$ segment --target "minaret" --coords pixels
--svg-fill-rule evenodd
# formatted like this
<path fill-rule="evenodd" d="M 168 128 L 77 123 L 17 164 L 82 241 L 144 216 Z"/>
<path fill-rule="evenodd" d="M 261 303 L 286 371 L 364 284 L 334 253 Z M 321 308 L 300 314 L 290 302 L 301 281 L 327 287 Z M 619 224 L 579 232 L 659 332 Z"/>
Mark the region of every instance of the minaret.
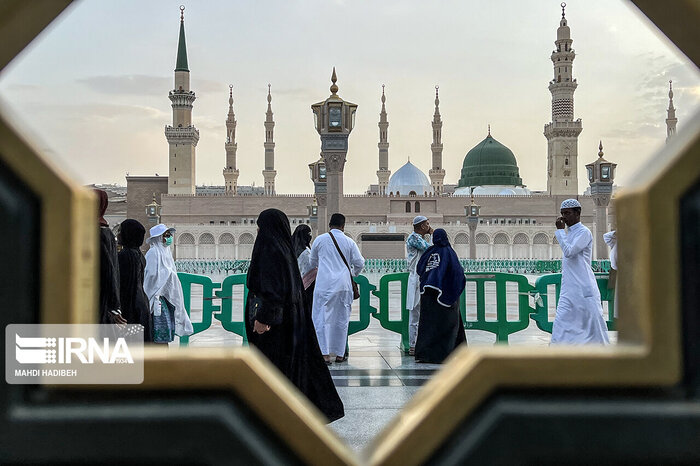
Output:
<path fill-rule="evenodd" d="M 675 135 L 676 131 L 677 117 L 676 119 L 675 110 L 676 110 L 673 104 L 673 99 L 672 82 L 670 79 L 669 84 L 669 106 L 667 110 L 667 117 L 666 121 L 667 131 L 667 135 L 666 142 L 668 142 L 671 137 Z"/>
<path fill-rule="evenodd" d="M 265 167 L 263 171 L 265 195 L 275 195 L 275 180 L 276 172 L 274 169 L 274 150 L 275 144 L 273 140 L 274 134 L 274 128 L 275 124 L 273 118 L 273 113 L 271 107 L 271 85 L 268 83 L 268 97 L 267 95 L 268 106 L 266 114 L 266 119 L 264 124 L 265 128 L 265 141 L 264 145 L 265 151 Z"/>
<path fill-rule="evenodd" d="M 577 163 L 577 151 L 578 137 L 582 130 L 582 124 L 581 119 L 574 120 L 574 101 L 573 96 L 578 84 L 573 77 L 573 61 L 575 57 L 575 53 L 571 46 L 573 41 L 570 37 L 570 30 L 565 17 L 565 3 L 562 3 L 562 16 L 557 33 L 556 48 L 551 54 L 554 70 L 553 80 L 549 84 L 549 89 L 552 95 L 552 122 L 544 126 L 544 134 L 548 141 L 548 160 L 547 187 L 549 195 L 557 195 L 576 196 L 578 192 Z"/>
<path fill-rule="evenodd" d="M 226 193 L 236 195 L 237 191 L 237 182 L 239 175 L 239 171 L 236 167 L 236 153 L 237 149 L 236 136 L 236 123 L 233 107 L 233 102 L 232 91 L 233 85 L 229 85 L 230 90 L 229 101 L 229 108 L 226 123 L 227 133 L 225 145 L 226 157 L 226 164 L 223 173 L 225 184 Z"/>
<path fill-rule="evenodd" d="M 195 149 L 199 139 L 199 132 L 192 124 L 192 113 L 193 103 L 196 98 L 194 92 L 190 90 L 190 75 L 188 66 L 184 26 L 184 6 L 180 6 L 181 18 L 176 65 L 174 72 L 174 90 L 169 92 L 169 97 L 172 103 L 173 115 L 173 125 L 165 127 L 165 135 L 169 145 L 169 165 L 168 194 L 195 194 L 195 167 L 196 163 Z"/>
<path fill-rule="evenodd" d="M 376 172 L 378 177 L 379 193 L 381 195 L 385 197 L 391 172 L 388 168 L 388 150 L 389 146 L 388 139 L 388 128 L 389 124 L 387 118 L 385 103 L 386 99 L 384 91 L 385 86 L 382 84 L 382 94 L 381 99 L 382 105 L 380 115 L 380 119 L 378 124 L 379 128 L 379 141 L 378 145 L 379 151 L 379 170 Z"/>
<path fill-rule="evenodd" d="M 433 141 L 431 145 L 432 159 L 432 167 L 429 171 L 429 175 L 435 195 L 441 195 L 443 191 L 443 182 L 445 175 L 445 171 L 442 167 L 442 155 L 443 145 L 441 141 L 441 136 L 442 122 L 439 110 L 439 97 L 438 92 L 439 86 L 435 86 L 435 108 L 434 117 L 432 122 L 433 136 Z"/>

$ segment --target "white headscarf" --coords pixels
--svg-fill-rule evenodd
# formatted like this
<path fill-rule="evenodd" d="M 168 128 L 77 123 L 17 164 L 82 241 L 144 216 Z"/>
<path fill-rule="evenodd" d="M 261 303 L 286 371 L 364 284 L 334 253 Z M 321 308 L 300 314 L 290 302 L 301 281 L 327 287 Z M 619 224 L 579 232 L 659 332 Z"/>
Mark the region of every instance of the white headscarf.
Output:
<path fill-rule="evenodd" d="M 146 254 L 146 265 L 144 275 L 144 290 L 149 300 L 150 311 L 155 316 L 159 316 L 161 312 L 160 296 L 166 298 L 175 308 L 174 318 L 175 322 L 175 333 L 181 337 L 193 334 L 193 327 L 185 309 L 182 287 L 178 277 L 174 261 L 170 249 L 163 244 L 162 235 L 148 238 L 147 242 L 150 247 Z"/>

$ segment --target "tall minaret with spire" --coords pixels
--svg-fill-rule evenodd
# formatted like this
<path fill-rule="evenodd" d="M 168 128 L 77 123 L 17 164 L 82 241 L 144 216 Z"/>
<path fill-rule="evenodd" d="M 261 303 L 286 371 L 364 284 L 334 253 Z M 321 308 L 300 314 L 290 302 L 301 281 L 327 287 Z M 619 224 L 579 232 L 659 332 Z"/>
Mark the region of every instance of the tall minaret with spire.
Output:
<path fill-rule="evenodd" d="M 544 134 L 548 141 L 548 155 L 547 188 L 549 195 L 557 195 L 576 196 L 578 192 L 577 163 L 578 148 L 578 137 L 582 130 L 582 124 L 581 119 L 574 120 L 574 92 L 577 87 L 577 82 L 573 77 L 573 64 L 575 53 L 571 46 L 573 41 L 570 37 L 570 30 L 565 14 L 565 3 L 561 3 L 562 15 L 557 33 L 556 48 L 551 54 L 554 70 L 553 78 L 549 84 L 549 89 L 552 95 L 552 122 L 544 126 Z"/>
<path fill-rule="evenodd" d="M 196 98 L 195 93 L 190 90 L 190 73 L 188 67 L 184 25 L 184 6 L 180 6 L 181 16 L 176 64 L 174 72 L 174 89 L 168 93 L 172 103 L 173 115 L 173 125 L 165 127 L 165 135 L 169 145 L 168 194 L 194 194 L 196 189 L 195 178 L 196 155 L 195 149 L 199 139 L 199 131 L 192 125 L 192 113 L 193 103 Z"/>
<path fill-rule="evenodd" d="M 265 128 L 265 141 L 264 145 L 265 151 L 265 167 L 262 172 L 264 179 L 264 185 L 265 195 L 275 195 L 275 180 L 276 172 L 274 169 L 274 149 L 275 145 L 274 140 L 274 128 L 275 124 L 273 118 L 273 114 L 271 106 L 271 85 L 268 83 L 268 94 L 267 98 L 268 104 L 266 115 L 266 119 L 264 124 Z"/>
<path fill-rule="evenodd" d="M 667 117 L 666 121 L 667 131 L 667 135 L 666 142 L 668 142 L 671 137 L 675 135 L 676 131 L 677 119 L 675 113 L 675 108 L 673 102 L 673 97 L 672 82 L 670 79 L 669 84 L 669 106 L 667 110 Z"/>
<path fill-rule="evenodd" d="M 445 171 L 442 166 L 442 155 L 443 145 L 441 141 L 441 136 L 442 122 L 439 110 L 439 86 L 435 86 L 435 108 L 434 117 L 432 122 L 433 136 L 433 142 L 431 143 L 432 161 L 432 167 L 429 171 L 429 175 L 434 192 L 437 196 L 443 193 L 443 182 L 445 175 Z"/>
<path fill-rule="evenodd" d="M 382 94 L 381 99 L 382 105 L 380 115 L 380 119 L 378 124 L 379 128 L 379 141 L 378 145 L 379 151 L 379 169 L 376 173 L 378 178 L 379 194 L 383 196 L 387 194 L 387 188 L 391 172 L 388 168 L 388 150 L 389 146 L 388 139 L 388 128 L 389 124 L 387 119 L 387 115 L 385 105 L 386 99 L 384 90 L 385 86 L 382 84 Z"/>
<path fill-rule="evenodd" d="M 226 122 L 227 133 L 225 145 L 226 157 L 226 163 L 223 171 L 226 193 L 235 195 L 237 192 L 237 182 L 239 175 L 239 171 L 236 166 L 236 154 L 237 150 L 236 135 L 236 122 L 234 113 L 232 91 L 233 85 L 229 85 L 230 90 L 229 101 L 229 107 Z"/>

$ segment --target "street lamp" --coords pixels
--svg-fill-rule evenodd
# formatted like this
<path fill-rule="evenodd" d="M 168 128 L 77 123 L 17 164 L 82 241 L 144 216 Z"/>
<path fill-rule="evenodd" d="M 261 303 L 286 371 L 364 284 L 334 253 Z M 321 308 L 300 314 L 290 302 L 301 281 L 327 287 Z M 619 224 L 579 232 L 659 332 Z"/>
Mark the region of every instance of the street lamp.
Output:
<path fill-rule="evenodd" d="M 325 100 L 312 105 L 311 107 L 314 117 L 314 123 L 321 140 L 321 155 L 323 162 L 324 178 L 326 190 L 324 193 L 318 193 L 318 200 L 320 205 L 327 208 L 332 213 L 340 212 L 340 202 L 343 195 L 343 174 L 348 148 L 348 138 L 355 125 L 356 104 L 344 100 L 338 95 L 337 76 L 333 67 L 331 91 L 331 95 Z"/>
<path fill-rule="evenodd" d="M 475 203 L 474 195 L 473 190 L 474 190 L 473 186 L 470 190 L 471 203 L 465 207 L 465 214 L 467 217 L 467 222 L 470 233 L 469 247 L 470 251 L 470 259 L 476 259 L 476 250 L 475 233 L 479 220 L 480 206 Z"/>
<path fill-rule="evenodd" d="M 596 239 L 596 258 L 600 260 L 608 257 L 608 249 L 603 239 L 603 234 L 608 230 L 607 221 L 607 209 L 612 196 L 614 178 L 617 164 L 608 161 L 603 158 L 603 147 L 601 141 L 599 147 L 598 159 L 594 162 L 586 165 L 587 172 L 590 186 L 590 192 L 596 207 L 596 217 L 595 221 Z"/>
<path fill-rule="evenodd" d="M 162 207 L 156 201 L 156 196 L 153 192 L 153 198 L 151 203 L 146 206 L 146 215 L 148 219 L 148 223 L 151 225 L 155 225 L 160 223 L 161 209 Z"/>

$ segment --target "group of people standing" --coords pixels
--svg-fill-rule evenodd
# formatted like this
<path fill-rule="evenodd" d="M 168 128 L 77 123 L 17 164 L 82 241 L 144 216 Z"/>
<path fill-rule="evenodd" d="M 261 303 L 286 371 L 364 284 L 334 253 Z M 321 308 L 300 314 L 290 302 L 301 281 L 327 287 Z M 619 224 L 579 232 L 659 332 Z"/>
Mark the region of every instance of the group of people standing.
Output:
<path fill-rule="evenodd" d="M 417 362 L 442 363 L 457 346 L 467 342 L 459 306 L 459 299 L 466 286 L 466 277 L 457 255 L 451 246 L 445 230 L 441 229 L 433 230 L 425 216 L 417 216 L 412 220 L 414 230 L 406 239 L 406 251 L 409 273 L 407 285 L 406 302 L 409 318 L 409 355 L 414 356 Z"/>
<path fill-rule="evenodd" d="M 409 354 L 414 355 L 418 362 L 441 363 L 459 345 L 466 342 L 464 327 L 459 308 L 459 298 L 465 288 L 466 278 L 455 251 L 451 247 L 445 231 L 441 229 L 433 230 L 425 216 L 416 216 L 413 221 L 414 231 L 407 237 L 406 250 L 409 272 L 406 300 L 409 319 Z M 555 235 L 562 250 L 562 277 L 559 297 L 550 344 L 609 344 L 607 328 L 603 315 L 600 292 L 591 266 L 593 238 L 589 229 L 580 222 L 581 204 L 575 199 L 568 199 L 562 202 L 560 209 L 561 216 L 555 222 L 556 230 Z M 615 231 L 605 234 L 605 241 L 611 248 L 611 267 L 617 270 L 616 257 L 617 241 Z"/>
<path fill-rule="evenodd" d="M 193 328 L 185 307 L 183 294 L 172 255 L 169 248 L 172 243 L 172 233 L 174 229 L 161 224 L 155 226 L 150 229 L 147 241 L 149 249 L 145 256 L 141 251 L 146 231 L 141 223 L 133 219 L 126 219 L 121 224 L 116 238 L 104 217 L 108 204 L 108 196 L 104 190 L 95 190 L 99 200 L 100 280 L 99 309 L 99 322 L 105 324 L 140 324 L 144 329 L 144 341 L 154 343 L 170 343 L 176 335 L 185 336 L 193 334 Z"/>
<path fill-rule="evenodd" d="M 292 383 L 314 403 L 330 422 L 344 416 L 344 408 L 333 383 L 328 366 L 346 361 L 348 329 L 352 303 L 359 295 L 354 279 L 364 268 L 364 260 L 355 242 L 344 234 L 345 217 L 338 213 L 331 215 L 328 233 L 322 234 L 311 245 L 312 233 L 309 225 L 299 225 L 292 235 L 288 217 L 279 209 L 266 209 L 257 218 L 258 231 L 247 276 L 248 295 L 245 305 L 245 324 L 248 341 L 262 352 Z M 106 191 L 96 190 L 99 199 L 100 249 L 100 323 L 139 324 L 145 328 L 144 341 L 168 344 L 176 335 L 185 336 L 194 332 L 184 304 L 183 294 L 170 248 L 174 229 L 162 224 L 151 227 L 147 241 L 149 248 L 145 256 L 140 252 L 147 231 L 137 220 L 129 219 L 123 221 L 116 239 L 104 218 L 108 202 Z M 419 362 L 442 363 L 454 349 L 466 341 L 459 300 L 466 286 L 465 273 L 444 229 L 433 230 L 426 216 L 416 216 L 413 221 L 413 232 L 407 237 L 406 248 L 409 271 L 406 304 L 409 314 L 409 352 Z M 580 223 L 581 206 L 574 198 L 562 202 L 561 217 L 556 220 L 556 236 L 563 252 L 561 291 L 550 343 L 609 343 L 598 288 L 591 268 L 592 238 L 591 231 Z"/>

